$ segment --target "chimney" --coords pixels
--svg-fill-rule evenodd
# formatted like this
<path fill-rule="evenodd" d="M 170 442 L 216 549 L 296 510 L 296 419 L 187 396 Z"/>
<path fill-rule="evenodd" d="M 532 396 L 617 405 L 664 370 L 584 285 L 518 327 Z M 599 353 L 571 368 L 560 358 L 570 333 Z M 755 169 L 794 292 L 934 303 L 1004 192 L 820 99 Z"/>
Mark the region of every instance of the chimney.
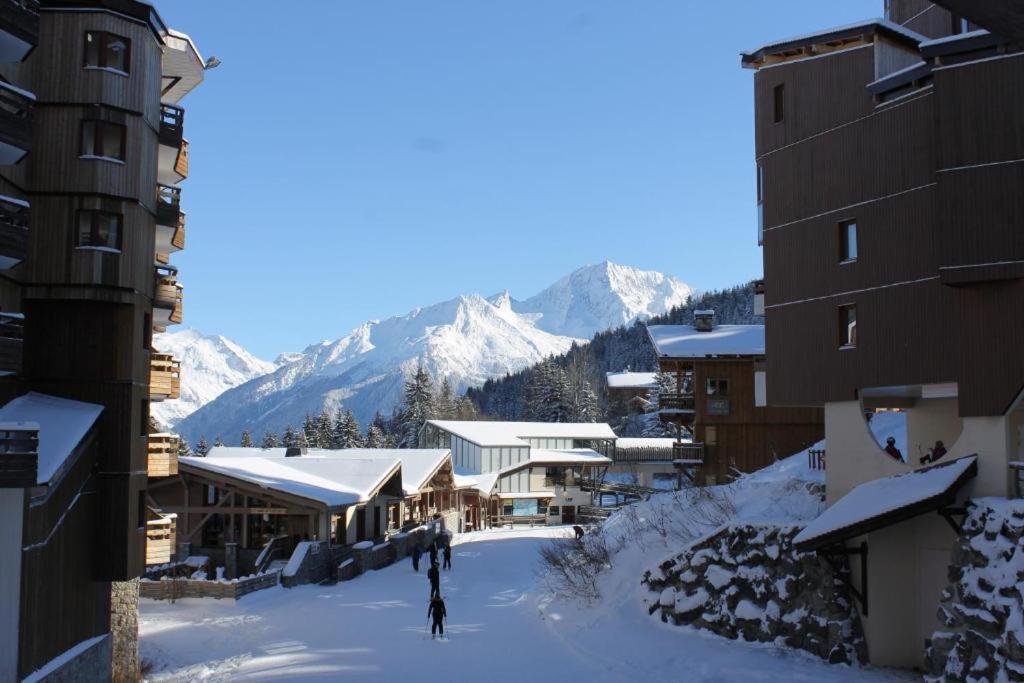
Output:
<path fill-rule="evenodd" d="M 697 331 L 704 332 L 709 332 L 713 330 L 715 312 L 711 309 L 706 309 L 702 310 L 694 310 L 694 327 Z"/>
<path fill-rule="evenodd" d="M 286 450 L 285 457 L 299 457 L 307 454 L 307 447 L 288 447 Z"/>

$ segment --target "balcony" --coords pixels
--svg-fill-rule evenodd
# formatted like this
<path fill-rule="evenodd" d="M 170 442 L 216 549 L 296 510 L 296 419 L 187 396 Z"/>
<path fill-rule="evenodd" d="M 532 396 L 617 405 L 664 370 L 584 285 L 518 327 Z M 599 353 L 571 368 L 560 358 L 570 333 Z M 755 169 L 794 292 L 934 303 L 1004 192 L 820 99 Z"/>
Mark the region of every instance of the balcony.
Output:
<path fill-rule="evenodd" d="M 659 408 L 659 412 L 668 414 L 679 413 L 693 413 L 695 409 L 695 403 L 693 394 L 679 393 L 661 393 L 658 398 Z"/>
<path fill-rule="evenodd" d="M 705 451 L 703 443 L 674 443 L 672 449 L 672 457 L 673 461 L 686 465 L 694 465 L 703 464 Z"/>
<path fill-rule="evenodd" d="M 0 62 L 9 63 L 22 61 L 35 46 L 38 42 L 39 26 L 39 5 L 38 0 L 0 0 Z"/>
<path fill-rule="evenodd" d="M 31 422 L 0 422 L 0 488 L 30 488 L 36 486 L 37 478 L 39 425 Z"/>
<path fill-rule="evenodd" d="M 178 399 L 180 395 L 180 361 L 176 360 L 171 354 L 167 354 L 152 352 L 150 359 L 150 401 L 157 401 Z"/>
<path fill-rule="evenodd" d="M 162 95 L 162 102 L 174 103 L 178 102 L 203 81 L 205 73 L 204 61 L 189 36 L 169 28 L 163 35 L 164 46 L 161 65 L 163 82 Z"/>
<path fill-rule="evenodd" d="M 170 225 L 162 224 L 159 219 L 156 225 L 155 253 L 159 262 L 166 264 L 170 254 L 185 249 L 185 214 L 179 211 L 174 223 Z"/>
<path fill-rule="evenodd" d="M 24 335 L 24 314 L 9 312 L 0 312 L 0 375 L 7 374 L 20 374 L 22 370 Z"/>
<path fill-rule="evenodd" d="M 183 318 L 183 286 L 177 282 L 177 270 L 171 266 L 157 265 L 156 270 L 156 275 L 154 287 L 153 312 L 153 324 L 156 331 L 161 332 L 165 331 L 167 326 L 181 323 Z"/>
<path fill-rule="evenodd" d="M 162 104 L 160 125 L 158 137 L 159 141 L 158 178 L 159 182 L 166 185 L 174 185 L 187 178 L 189 169 L 188 152 L 188 141 L 183 138 L 184 109 L 171 104 Z"/>
<path fill-rule="evenodd" d="M 12 268 L 24 260 L 27 248 L 29 221 L 29 203 L 21 199 L 0 195 L 0 269 Z"/>
<path fill-rule="evenodd" d="M 34 95 L 0 79 L 0 165 L 15 165 L 30 151 L 32 138 L 31 109 L 34 102 Z M 0 0 L 1 5 L 7 0 Z"/>
<path fill-rule="evenodd" d="M 178 473 L 178 460 L 179 436 L 168 433 L 153 433 L 148 436 L 148 476 L 152 478 L 173 476 Z"/>
<path fill-rule="evenodd" d="M 168 564 L 174 556 L 176 536 L 176 514 L 164 514 L 153 508 L 147 508 L 149 518 L 146 522 L 146 565 Z"/>

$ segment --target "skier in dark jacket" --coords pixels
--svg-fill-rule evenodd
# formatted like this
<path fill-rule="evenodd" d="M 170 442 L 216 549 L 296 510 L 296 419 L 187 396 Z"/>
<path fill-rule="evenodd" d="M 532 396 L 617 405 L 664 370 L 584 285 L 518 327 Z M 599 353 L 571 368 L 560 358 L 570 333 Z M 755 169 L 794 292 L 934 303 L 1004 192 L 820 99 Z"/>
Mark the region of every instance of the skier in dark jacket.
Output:
<path fill-rule="evenodd" d="M 432 564 L 438 564 L 438 546 L 436 540 L 429 545 L 429 549 L 430 559 Z"/>
<path fill-rule="evenodd" d="M 944 444 L 941 440 L 937 440 L 933 449 L 931 449 L 927 455 L 923 456 L 920 460 L 921 464 L 933 463 L 947 454 L 947 450 L 945 449 Z"/>
<path fill-rule="evenodd" d="M 427 573 L 431 586 L 431 597 L 440 596 L 439 584 L 440 576 L 438 565 L 435 561 L 431 566 Z"/>
<path fill-rule="evenodd" d="M 414 571 L 419 572 L 419 565 L 423 552 L 419 544 L 416 544 L 413 549 L 411 556 L 412 556 L 412 560 Z"/>
<path fill-rule="evenodd" d="M 443 548 L 443 568 L 449 570 L 451 569 L 451 556 L 452 552 L 450 544 L 446 544 Z"/>
<path fill-rule="evenodd" d="M 885 452 L 891 457 L 898 461 L 903 462 L 903 457 L 901 451 L 895 446 L 895 438 L 891 436 L 887 438 Z"/>
<path fill-rule="evenodd" d="M 444 620 L 446 616 L 446 606 L 439 594 L 430 600 L 427 617 L 432 620 L 431 633 L 433 639 L 438 631 L 443 638 L 444 633 Z"/>

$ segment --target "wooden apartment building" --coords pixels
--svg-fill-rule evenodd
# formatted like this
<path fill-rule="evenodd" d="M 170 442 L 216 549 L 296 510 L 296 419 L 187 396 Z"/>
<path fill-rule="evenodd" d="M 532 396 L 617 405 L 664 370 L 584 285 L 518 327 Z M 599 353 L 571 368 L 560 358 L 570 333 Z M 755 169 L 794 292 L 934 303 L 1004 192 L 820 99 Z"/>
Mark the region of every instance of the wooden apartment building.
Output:
<path fill-rule="evenodd" d="M 184 110 L 178 102 L 204 78 L 204 64 L 189 38 L 168 28 L 151 5 L 131 0 L 18 0 L 0 6 L 0 365 L 0 475 L 4 504 L 1 556 L 18 558 L 0 577 L 4 599 L 0 680 L 16 680 L 35 672 L 60 675 L 60 668 L 72 668 L 81 679 L 137 676 L 137 645 L 132 605 L 146 561 L 167 561 L 173 544 L 174 518 L 160 512 L 146 495 L 148 474 L 165 475 L 175 470 L 176 446 L 170 435 L 150 435 L 149 402 L 178 397 L 178 362 L 151 349 L 152 332 L 181 321 L 181 288 L 168 257 L 183 247 L 185 226 L 177 184 L 188 175 L 188 143 L 183 134 Z M 53 419 L 63 413 L 91 416 L 88 424 Z M 111 617 L 112 593 L 127 612 Z M 68 651 L 75 653 L 60 665 L 50 663 Z"/>
<path fill-rule="evenodd" d="M 717 325 L 712 310 L 698 310 L 693 325 L 652 325 L 647 328 L 661 371 L 674 378 L 674 389 L 659 394 L 659 412 L 662 420 L 674 426 L 678 442 L 679 460 L 704 460 L 697 479 L 707 483 L 722 483 L 736 472 L 751 472 L 810 446 L 823 437 L 822 410 L 810 408 L 768 407 L 766 399 L 764 325 Z M 681 437 L 688 431 L 692 436 L 692 443 L 685 443 Z"/>
<path fill-rule="evenodd" d="M 861 485 L 913 471 L 936 441 L 944 441 L 947 461 L 976 455 L 976 467 L 966 468 L 956 487 L 914 511 L 858 519 L 802 547 L 832 553 L 870 552 L 864 576 L 853 577 L 866 597 L 861 603 L 870 659 L 880 665 L 919 666 L 925 642 L 941 627 L 935 616 L 956 535 L 935 510 L 957 497 L 1010 494 L 1008 463 L 1022 457 L 1024 366 L 1024 166 L 1024 60 L 1021 9 L 999 2 L 888 0 L 885 20 L 872 20 L 767 44 L 742 54 L 743 66 L 754 70 L 755 131 L 760 241 L 763 247 L 769 406 L 825 407 L 827 495 L 830 506 Z M 905 411 L 908 452 L 900 462 L 884 453 L 865 424 L 865 412 L 892 407 Z"/>

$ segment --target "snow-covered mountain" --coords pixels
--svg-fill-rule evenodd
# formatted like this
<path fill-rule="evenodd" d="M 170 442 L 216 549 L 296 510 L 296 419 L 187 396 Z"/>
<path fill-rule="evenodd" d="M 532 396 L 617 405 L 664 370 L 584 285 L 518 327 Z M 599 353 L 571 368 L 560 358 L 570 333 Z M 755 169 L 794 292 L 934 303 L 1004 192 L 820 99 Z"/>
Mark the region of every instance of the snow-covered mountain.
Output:
<path fill-rule="evenodd" d="M 205 335 L 195 329 L 187 329 L 155 335 L 153 341 L 154 348 L 162 352 L 173 354 L 182 364 L 181 397 L 177 400 L 152 403 L 152 416 L 162 424 L 172 426 L 191 413 L 215 399 L 226 390 L 273 371 L 278 365 L 257 358 L 234 341 L 219 335 Z"/>
<path fill-rule="evenodd" d="M 583 267 L 533 297 L 519 302 L 507 292 L 486 299 L 478 295 L 465 295 L 381 321 L 365 322 L 338 340 L 314 344 L 300 353 L 279 356 L 284 363 L 272 372 L 227 391 L 180 422 L 177 429 L 189 439 L 222 437 L 227 443 L 235 443 L 244 429 L 258 436 L 265 428 L 280 432 L 286 424 L 300 426 L 305 415 L 345 406 L 365 425 L 379 409 L 387 415 L 400 400 L 404 379 L 420 362 L 436 379 L 447 377 L 456 391 L 531 365 L 550 355 L 565 352 L 574 341 L 590 338 L 595 332 L 663 312 L 685 301 L 692 289 L 674 278 L 655 272 L 606 263 Z"/>

